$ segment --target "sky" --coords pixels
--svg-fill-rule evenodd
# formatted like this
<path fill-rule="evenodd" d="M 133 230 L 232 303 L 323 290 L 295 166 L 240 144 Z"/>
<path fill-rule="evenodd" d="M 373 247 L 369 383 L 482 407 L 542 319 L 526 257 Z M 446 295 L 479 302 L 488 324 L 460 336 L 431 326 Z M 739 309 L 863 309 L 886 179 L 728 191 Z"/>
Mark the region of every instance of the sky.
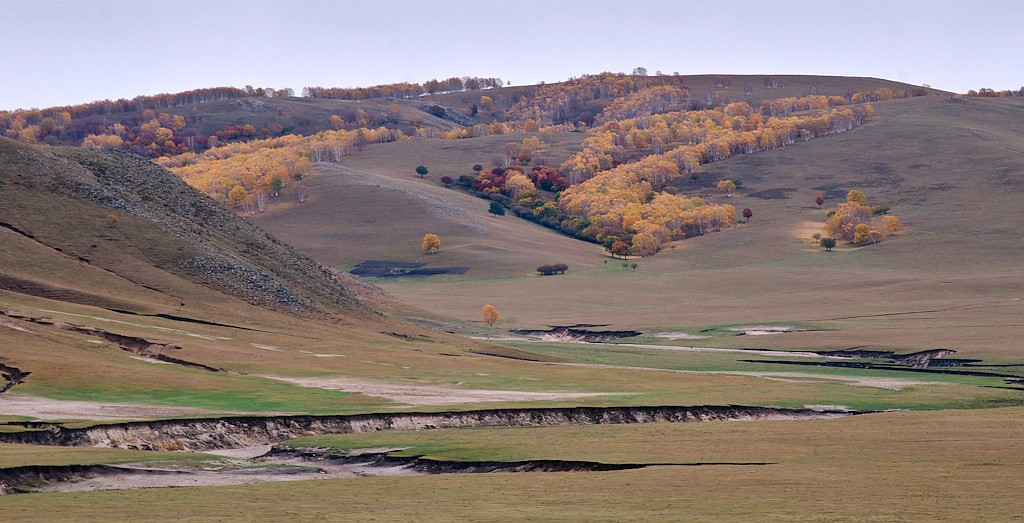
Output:
<path fill-rule="evenodd" d="M 353 87 L 461 76 L 498 77 L 517 85 L 557 82 L 587 74 L 629 72 L 638 67 L 670 74 L 800 74 L 877 77 L 958 92 L 985 87 L 1015 90 L 1024 86 L 1024 1 L 994 0 L 978 3 L 955 0 L 736 0 L 695 2 L 687 0 L 436 0 L 432 1 L 222 0 L 0 0 L 0 110 L 42 108 L 219 86 L 293 88 L 298 95 L 305 86 Z"/>

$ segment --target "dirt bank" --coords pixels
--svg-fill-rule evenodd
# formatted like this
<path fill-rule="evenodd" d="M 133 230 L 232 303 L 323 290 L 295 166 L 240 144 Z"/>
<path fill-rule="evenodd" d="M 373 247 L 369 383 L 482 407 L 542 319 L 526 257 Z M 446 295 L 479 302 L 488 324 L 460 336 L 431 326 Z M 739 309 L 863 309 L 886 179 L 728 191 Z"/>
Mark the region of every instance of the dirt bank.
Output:
<path fill-rule="evenodd" d="M 85 428 L 68 428 L 53 424 L 27 422 L 18 424 L 37 430 L 0 434 L 1 442 L 72 446 L 111 447 L 148 450 L 202 450 L 245 447 L 283 442 L 299 436 L 368 432 L 386 430 L 476 427 L 491 427 L 711 421 L 770 419 L 814 419 L 850 415 L 843 412 L 825 412 L 807 409 L 787 409 L 737 406 L 645 407 L 502 409 L 431 413 L 382 413 L 334 416 L 281 416 L 259 417 L 253 416 L 167 420 L 100 424 Z"/>

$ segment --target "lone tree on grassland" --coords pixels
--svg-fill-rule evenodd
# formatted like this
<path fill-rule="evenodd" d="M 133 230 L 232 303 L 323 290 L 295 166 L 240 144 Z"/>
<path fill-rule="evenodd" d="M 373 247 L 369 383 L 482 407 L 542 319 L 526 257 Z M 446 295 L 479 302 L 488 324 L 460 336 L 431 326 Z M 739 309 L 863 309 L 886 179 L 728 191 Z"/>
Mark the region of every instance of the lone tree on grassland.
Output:
<path fill-rule="evenodd" d="M 415 171 L 419 176 L 421 178 L 425 177 L 428 173 L 428 169 L 426 166 L 420 165 L 415 168 Z"/>
<path fill-rule="evenodd" d="M 454 180 L 449 176 L 441 176 L 440 181 L 446 188 L 451 186 L 453 184 Z"/>
<path fill-rule="evenodd" d="M 820 241 L 820 245 L 829 253 L 836 245 L 836 240 L 832 238 L 822 238 Z"/>
<path fill-rule="evenodd" d="M 436 234 L 428 233 L 424 237 L 422 245 L 422 250 L 429 252 L 432 254 L 437 252 L 441 245 L 440 240 Z"/>
<path fill-rule="evenodd" d="M 497 201 L 491 201 L 489 208 L 490 213 L 496 216 L 501 216 L 505 215 L 505 207 L 501 202 Z"/>
<path fill-rule="evenodd" d="M 747 208 L 744 208 L 742 212 L 743 217 L 748 221 L 752 217 L 752 213 L 751 209 Z"/>
<path fill-rule="evenodd" d="M 815 203 L 819 206 L 819 210 L 825 201 L 824 195 L 820 195 L 815 198 Z"/>
<path fill-rule="evenodd" d="M 483 320 L 486 325 L 491 326 L 498 321 L 498 311 L 492 306 L 488 304 L 485 304 L 482 311 L 483 315 Z"/>
<path fill-rule="evenodd" d="M 731 198 L 731 193 L 736 190 L 736 184 L 730 180 L 721 180 L 717 185 L 717 189 L 725 194 L 726 196 Z"/>

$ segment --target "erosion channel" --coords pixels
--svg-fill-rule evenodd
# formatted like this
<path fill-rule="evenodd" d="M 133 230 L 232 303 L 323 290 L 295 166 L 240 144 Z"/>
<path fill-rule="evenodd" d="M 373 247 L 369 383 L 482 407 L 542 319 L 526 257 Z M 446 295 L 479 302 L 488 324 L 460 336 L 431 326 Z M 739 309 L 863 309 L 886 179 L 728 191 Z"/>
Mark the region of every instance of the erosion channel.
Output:
<path fill-rule="evenodd" d="M 108 447 L 144 450 L 201 451 L 233 457 L 197 468 L 165 463 L 108 465 L 38 466 L 0 468 L 0 493 L 64 490 L 91 490 L 193 485 L 217 485 L 322 478 L 387 475 L 543 471 L 595 471 L 640 468 L 650 464 L 610 464 L 574 461 L 546 460 L 506 462 L 439 461 L 420 457 L 398 457 L 389 454 L 403 448 L 350 450 L 304 449 L 272 446 L 295 437 L 380 431 L 476 427 L 497 427 L 795 419 L 817 419 L 847 416 L 852 412 L 736 406 L 644 407 L 505 409 L 431 413 L 391 413 L 327 416 L 230 417 L 109 423 L 70 429 L 57 424 L 26 422 L 8 424 L 24 426 L 26 431 L 0 433 L 0 442 L 87 447 Z M 766 465 L 762 463 L 675 463 L 681 466 L 712 465 Z M 255 449 L 247 455 L 230 449 Z"/>

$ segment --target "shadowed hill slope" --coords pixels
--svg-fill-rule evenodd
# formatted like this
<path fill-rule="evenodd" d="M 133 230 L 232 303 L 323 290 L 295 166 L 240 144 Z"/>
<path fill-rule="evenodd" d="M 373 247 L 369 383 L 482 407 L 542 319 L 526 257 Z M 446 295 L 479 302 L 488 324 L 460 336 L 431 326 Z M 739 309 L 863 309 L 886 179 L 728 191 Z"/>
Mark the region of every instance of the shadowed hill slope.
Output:
<path fill-rule="evenodd" d="M 191 187 L 169 172 L 145 160 L 124 152 L 30 146 L 4 139 L 0 143 L 0 221 L 7 230 L 148 288 L 161 289 L 159 271 L 203 284 L 253 304 L 301 314 L 324 317 L 338 311 L 371 312 L 354 298 L 333 274 L 308 257 L 288 247 Z M 7 264 L 4 271 L 8 287 L 18 277 Z M 142 271 L 136 265 L 148 266 Z"/>

